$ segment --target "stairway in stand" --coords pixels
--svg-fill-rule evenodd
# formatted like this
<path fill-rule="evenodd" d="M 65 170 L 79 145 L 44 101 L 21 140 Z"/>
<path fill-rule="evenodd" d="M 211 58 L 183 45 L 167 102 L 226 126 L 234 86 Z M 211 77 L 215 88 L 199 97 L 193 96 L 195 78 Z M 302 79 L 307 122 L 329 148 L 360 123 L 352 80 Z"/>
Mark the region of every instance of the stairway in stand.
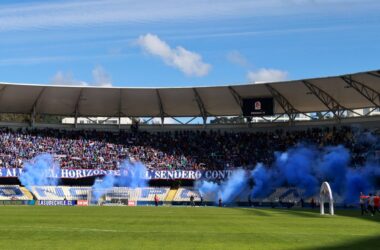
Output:
<path fill-rule="evenodd" d="M 165 200 L 167 202 L 172 202 L 178 190 L 179 189 L 171 189 L 168 194 Z"/>
<path fill-rule="evenodd" d="M 20 187 L 20 189 L 24 194 L 26 196 L 30 199 L 28 200 L 33 200 L 33 196 L 30 191 L 26 188 L 24 187 Z"/>

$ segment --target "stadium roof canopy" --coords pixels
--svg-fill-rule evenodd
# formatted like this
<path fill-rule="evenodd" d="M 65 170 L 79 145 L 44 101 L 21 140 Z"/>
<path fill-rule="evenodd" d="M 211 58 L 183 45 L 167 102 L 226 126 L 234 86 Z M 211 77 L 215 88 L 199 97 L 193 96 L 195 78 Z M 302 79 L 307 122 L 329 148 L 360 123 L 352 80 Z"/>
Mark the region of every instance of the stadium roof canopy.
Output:
<path fill-rule="evenodd" d="M 252 84 L 205 87 L 157 88 L 126 88 L 104 87 L 74 86 L 61 86 L 0 83 L 0 113 L 13 113 L 46 114 L 69 116 L 94 116 L 111 117 L 115 116 L 138 117 L 156 117 L 233 116 L 242 114 L 241 105 L 243 98 L 258 97 L 274 97 L 274 113 L 279 114 L 304 113 L 330 111 L 337 115 L 343 110 L 349 110 L 370 107 L 380 107 L 380 70 L 338 76 L 262 84 Z"/>

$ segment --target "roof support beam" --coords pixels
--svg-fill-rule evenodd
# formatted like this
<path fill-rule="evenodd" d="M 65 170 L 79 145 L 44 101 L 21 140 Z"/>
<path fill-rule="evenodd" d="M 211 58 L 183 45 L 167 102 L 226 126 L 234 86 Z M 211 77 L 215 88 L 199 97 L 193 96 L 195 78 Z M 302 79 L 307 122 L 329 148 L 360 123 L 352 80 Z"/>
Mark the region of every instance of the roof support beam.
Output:
<path fill-rule="evenodd" d="M 234 86 L 228 86 L 228 88 L 231 94 L 235 100 L 235 101 L 240 108 L 242 113 L 243 105 L 243 99 L 239 93 L 232 87 Z M 249 124 L 252 118 L 250 117 L 245 118 L 247 119 L 247 120 Z"/>
<path fill-rule="evenodd" d="M 283 116 L 285 115 L 283 114 L 278 115 L 273 121 L 272 119 L 272 122 L 276 122 L 277 120 Z"/>
<path fill-rule="evenodd" d="M 308 81 L 303 80 L 305 81 L 302 81 L 306 87 L 310 90 L 312 94 L 318 98 L 328 109 L 329 111 L 333 113 L 334 117 L 338 119 L 339 121 L 343 116 L 344 112 L 348 110 L 349 111 L 356 114 L 360 115 L 360 114 L 354 111 L 343 106 L 330 95 L 325 91 Z"/>
<path fill-rule="evenodd" d="M 368 73 L 369 75 L 380 78 L 380 71 L 377 71 L 377 73 L 369 72 Z"/>
<path fill-rule="evenodd" d="M 242 98 L 238 92 L 231 86 L 228 86 L 228 88 L 231 94 L 234 98 L 239 107 L 242 108 Z"/>
<path fill-rule="evenodd" d="M 2 98 L 2 97 L 4 93 L 5 88 L 6 90 L 7 85 L 3 85 L 0 90 L 0 103 Z"/>
<path fill-rule="evenodd" d="M 46 88 L 47 87 L 43 87 L 39 93 L 33 104 L 31 111 L 31 126 L 33 127 L 35 123 L 36 111 L 36 109 L 40 99 L 44 92 Z"/>
<path fill-rule="evenodd" d="M 113 118 L 112 116 L 110 117 L 106 117 L 106 119 L 102 120 L 94 120 L 90 118 L 92 117 L 86 117 L 86 119 L 94 123 L 95 124 L 105 124 L 105 122 L 106 122 L 112 118 Z"/>
<path fill-rule="evenodd" d="M 191 119 L 186 122 L 185 123 L 185 124 L 189 124 L 190 123 L 198 117 L 192 117 Z"/>
<path fill-rule="evenodd" d="M 122 89 L 120 88 L 119 92 L 119 96 L 118 111 L 118 125 L 119 129 L 121 128 L 121 124 L 122 108 Z"/>
<path fill-rule="evenodd" d="M 197 102 L 200 112 L 201 116 L 202 116 L 204 125 L 206 124 L 207 120 L 208 113 L 206 109 L 205 108 L 204 104 L 197 90 L 195 89 L 197 88 L 193 88 L 193 90 L 196 102 Z"/>
<path fill-rule="evenodd" d="M 143 123 L 141 124 L 147 124 L 155 118 L 153 117 L 148 118 L 147 120 L 143 120 Z M 132 119 L 131 118 L 131 120 L 132 120 Z"/>
<path fill-rule="evenodd" d="M 7 85 L 3 85 L 1 89 L 0 90 L 0 102 L 2 98 L 2 97 L 4 94 L 5 90 L 7 87 Z"/>
<path fill-rule="evenodd" d="M 83 88 L 81 88 L 78 96 L 76 101 L 74 113 L 75 116 L 74 121 L 74 127 L 77 128 L 77 123 L 79 112 L 79 108 L 80 102 L 82 98 L 83 92 Z"/>
<path fill-rule="evenodd" d="M 159 115 L 161 119 L 161 123 L 162 127 L 164 125 L 165 117 L 165 111 L 164 111 L 162 99 L 159 92 L 159 89 L 156 89 L 156 93 L 158 101 L 159 108 L 160 112 Z"/>
<path fill-rule="evenodd" d="M 295 119 L 297 114 L 301 112 L 294 108 L 294 107 L 279 91 L 269 84 L 267 84 L 265 85 L 273 97 L 282 108 L 288 116 L 291 123 L 294 122 Z"/>
<path fill-rule="evenodd" d="M 353 79 L 351 75 L 349 76 L 344 76 L 340 78 L 348 84 L 348 85 L 354 89 L 364 97 L 378 108 L 380 108 L 380 93 L 370 87 L 367 86 L 361 82 L 358 81 Z"/>
<path fill-rule="evenodd" d="M 182 125 L 184 125 L 184 122 L 181 121 L 175 117 L 169 117 L 171 118 L 177 122 Z"/>
<path fill-rule="evenodd" d="M 380 108 L 375 107 L 373 108 L 371 108 L 373 109 L 369 111 L 365 114 L 363 115 L 366 116 L 370 116 L 372 112 L 373 112 L 379 109 Z"/>

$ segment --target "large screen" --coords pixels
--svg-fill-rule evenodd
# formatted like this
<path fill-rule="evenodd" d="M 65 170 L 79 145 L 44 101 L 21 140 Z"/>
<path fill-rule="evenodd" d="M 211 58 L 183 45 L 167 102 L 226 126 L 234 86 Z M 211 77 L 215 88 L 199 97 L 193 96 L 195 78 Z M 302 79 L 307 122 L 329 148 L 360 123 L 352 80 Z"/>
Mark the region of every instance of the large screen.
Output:
<path fill-rule="evenodd" d="M 273 98 L 246 98 L 244 99 L 243 100 L 243 108 L 242 106 L 243 115 L 248 117 L 251 116 L 270 116 L 274 114 L 274 109 Z"/>

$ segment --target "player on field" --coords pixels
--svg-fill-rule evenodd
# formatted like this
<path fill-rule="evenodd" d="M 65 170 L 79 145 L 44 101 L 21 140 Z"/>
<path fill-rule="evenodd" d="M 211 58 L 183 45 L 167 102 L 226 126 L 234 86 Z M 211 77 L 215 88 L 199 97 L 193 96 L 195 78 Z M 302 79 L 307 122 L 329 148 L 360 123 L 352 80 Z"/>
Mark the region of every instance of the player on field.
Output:
<path fill-rule="evenodd" d="M 362 217 L 365 213 L 368 213 L 367 206 L 366 206 L 368 198 L 368 196 L 364 195 L 361 191 L 360 196 L 360 201 L 361 213 Z"/>
<path fill-rule="evenodd" d="M 157 207 L 159 202 L 159 199 L 156 193 L 154 197 L 155 206 Z"/>
<path fill-rule="evenodd" d="M 192 196 L 191 194 L 190 199 L 190 204 L 193 208 L 195 205 L 194 199 L 195 199 L 193 194 Z"/>
<path fill-rule="evenodd" d="M 376 212 L 380 213 L 380 199 L 379 195 L 375 196 L 374 197 L 374 212 Z"/>
<path fill-rule="evenodd" d="M 316 203 L 314 197 L 311 199 L 311 207 L 313 210 L 316 206 Z"/>

